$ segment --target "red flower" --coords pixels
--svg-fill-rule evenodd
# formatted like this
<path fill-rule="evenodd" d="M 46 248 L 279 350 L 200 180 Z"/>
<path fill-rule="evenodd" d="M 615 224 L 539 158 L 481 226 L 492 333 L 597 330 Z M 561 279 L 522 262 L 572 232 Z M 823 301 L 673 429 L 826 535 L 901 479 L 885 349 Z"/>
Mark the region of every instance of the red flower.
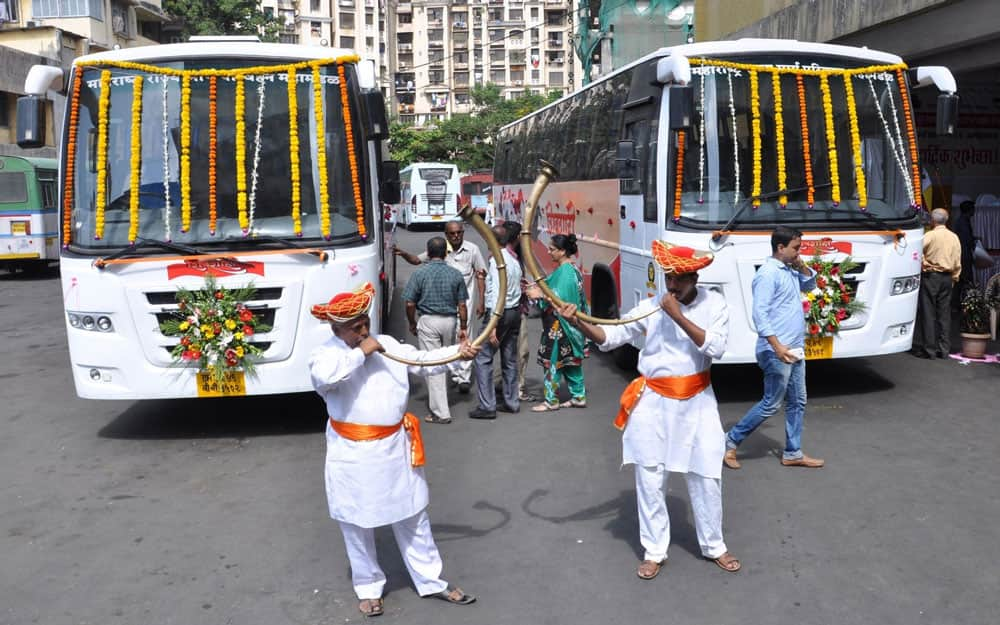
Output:
<path fill-rule="evenodd" d="M 844 320 L 847 316 L 847 314 L 846 310 L 842 309 L 838 309 L 835 314 L 836 320 L 840 321 Z"/>
<path fill-rule="evenodd" d="M 230 348 L 224 352 L 224 357 L 227 365 L 234 366 L 238 364 L 239 358 L 236 353 L 234 349 Z"/>
<path fill-rule="evenodd" d="M 190 345 L 191 341 L 189 337 L 185 336 L 181 338 L 180 343 L 181 345 L 185 346 L 185 347 Z"/>
<path fill-rule="evenodd" d="M 814 271 L 820 271 L 821 267 L 822 266 L 818 263 L 813 263 L 812 262 L 811 267 Z"/>
<path fill-rule="evenodd" d="M 184 360 L 188 360 L 188 361 L 196 359 L 193 352 L 189 350 L 185 350 L 182 354 L 182 359 Z"/>
<path fill-rule="evenodd" d="M 834 276 L 838 275 L 840 271 L 839 266 L 840 265 L 835 265 L 830 269 L 830 274 Z"/>
<path fill-rule="evenodd" d="M 241 308 L 239 311 L 239 317 L 240 321 L 247 322 L 251 321 L 254 316 L 250 310 L 246 308 Z"/>
<path fill-rule="evenodd" d="M 851 300 L 850 294 L 846 292 L 841 294 L 841 301 L 844 303 L 849 303 Z"/>
<path fill-rule="evenodd" d="M 251 326 L 247 325 L 244 325 L 242 329 L 243 334 L 246 336 L 251 336 L 254 334 L 254 330 Z"/>
<path fill-rule="evenodd" d="M 809 334 L 811 335 L 815 335 L 819 334 L 820 330 L 820 326 L 816 324 L 811 324 L 809 328 Z"/>
<path fill-rule="evenodd" d="M 216 291 L 214 295 L 217 300 L 222 300 L 224 297 L 224 293 L 220 290 Z"/>
<path fill-rule="evenodd" d="M 826 279 L 822 276 L 818 276 L 820 277 L 817 277 L 816 282 L 818 288 L 822 289 L 826 288 L 827 284 L 827 283 Z"/>
<path fill-rule="evenodd" d="M 190 352 L 191 356 L 191 360 L 198 360 L 200 359 L 202 355 L 201 351 L 195 350 L 194 350 Z"/>
<path fill-rule="evenodd" d="M 221 333 L 222 327 L 220 323 L 216 322 L 214 322 L 212 328 L 213 328 L 213 332 L 217 335 Z"/>
<path fill-rule="evenodd" d="M 810 302 L 807 300 L 802 301 L 803 313 L 807 314 L 810 312 L 811 306 Z"/>
<path fill-rule="evenodd" d="M 831 332 L 831 333 L 835 331 L 835 328 L 833 324 L 832 323 L 828 323 L 826 327 L 827 332 Z"/>

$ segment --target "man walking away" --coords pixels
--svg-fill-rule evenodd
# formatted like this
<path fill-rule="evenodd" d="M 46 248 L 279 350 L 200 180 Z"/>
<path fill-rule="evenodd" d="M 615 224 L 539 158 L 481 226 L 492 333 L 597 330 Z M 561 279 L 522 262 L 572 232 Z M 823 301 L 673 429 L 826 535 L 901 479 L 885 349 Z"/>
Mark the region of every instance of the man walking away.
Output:
<path fill-rule="evenodd" d="M 931 216 L 934 229 L 924 234 L 923 247 L 922 272 L 913 345 L 910 353 L 921 358 L 943 358 L 949 355 L 951 325 L 950 308 L 953 285 L 958 282 L 962 273 L 962 248 L 958 236 L 947 228 L 948 212 L 941 208 L 933 210 Z"/>
<path fill-rule="evenodd" d="M 497 411 L 513 413 L 519 412 L 519 405 L 517 381 L 517 346 L 520 328 L 521 269 L 510 248 L 508 231 L 501 226 L 494 226 L 493 232 L 502 249 L 507 278 L 507 289 L 505 294 L 498 294 L 499 273 L 495 259 L 489 259 L 486 284 L 485 303 L 488 316 L 503 296 L 502 315 L 488 342 L 484 345 L 474 361 L 473 372 L 476 380 L 479 406 L 470 413 L 470 418 L 485 419 L 495 419 Z M 493 368 L 494 356 L 499 351 L 502 376 L 503 402 L 498 405 L 493 380 Z M 483 316 L 484 323 L 488 317 Z"/>
<path fill-rule="evenodd" d="M 752 318 L 757 331 L 756 360 L 764 375 L 764 396 L 727 434 L 724 464 L 731 469 L 739 469 L 741 465 L 736 456 L 737 447 L 767 419 L 776 413 L 784 401 L 786 442 L 781 465 L 819 468 L 826 464 L 823 460 L 806 456 L 801 449 L 801 439 L 807 395 L 806 391 L 804 349 L 805 323 L 800 294 L 815 288 L 815 272 L 806 265 L 799 255 L 802 232 L 785 226 L 778 226 L 771 235 L 772 254 L 757 271 L 752 283 Z"/>
<path fill-rule="evenodd" d="M 427 261 L 412 274 L 404 289 L 402 296 L 404 301 L 411 334 L 417 335 L 421 350 L 432 350 L 455 344 L 456 330 L 459 343 L 466 340 L 468 312 L 466 307 L 467 293 L 465 283 L 460 272 L 445 263 L 446 243 L 442 237 L 433 237 L 427 241 Z M 427 376 L 429 415 L 425 417 L 426 422 L 445 424 L 452 422 L 448 402 L 446 372 Z"/>

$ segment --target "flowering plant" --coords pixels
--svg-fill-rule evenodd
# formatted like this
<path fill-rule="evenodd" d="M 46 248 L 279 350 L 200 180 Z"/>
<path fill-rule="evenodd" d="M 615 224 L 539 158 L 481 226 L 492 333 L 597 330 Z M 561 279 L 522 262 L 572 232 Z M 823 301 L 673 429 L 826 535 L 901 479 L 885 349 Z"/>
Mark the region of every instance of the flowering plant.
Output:
<path fill-rule="evenodd" d="M 802 294 L 802 304 L 806 322 L 807 337 L 818 338 L 835 335 L 839 330 L 841 322 L 855 314 L 864 310 L 864 304 L 856 300 L 854 289 L 843 281 L 843 274 L 858 266 L 849 256 L 840 262 L 824 261 L 818 252 L 807 263 L 816 273 L 816 287 Z"/>
<path fill-rule="evenodd" d="M 244 302 L 254 297 L 255 289 L 252 284 L 236 289 L 227 289 L 217 285 L 213 276 L 208 276 L 202 289 L 191 291 L 179 287 L 177 294 L 178 310 L 173 317 L 160 323 L 160 328 L 165 336 L 180 336 L 180 343 L 170 352 L 176 363 L 196 363 L 200 370 L 209 373 L 220 385 L 231 372 L 241 370 L 254 373 L 254 359 L 264 352 L 250 341 L 254 334 L 270 330 L 269 326 L 260 322 Z"/>

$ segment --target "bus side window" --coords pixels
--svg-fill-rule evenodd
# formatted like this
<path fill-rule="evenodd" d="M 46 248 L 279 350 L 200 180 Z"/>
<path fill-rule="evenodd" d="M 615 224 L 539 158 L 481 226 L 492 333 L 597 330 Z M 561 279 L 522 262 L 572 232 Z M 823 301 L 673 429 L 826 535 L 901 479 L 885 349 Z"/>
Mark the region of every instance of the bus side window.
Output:
<path fill-rule="evenodd" d="M 656 179 L 657 119 L 642 119 L 628 125 L 625 132 L 626 138 L 635 142 L 639 179 L 635 181 L 644 200 L 643 218 L 646 223 L 657 223 Z"/>
<path fill-rule="evenodd" d="M 54 171 L 50 170 L 38 170 L 38 177 L 41 194 L 42 206 L 43 209 L 51 209 L 57 207 L 56 175 Z"/>

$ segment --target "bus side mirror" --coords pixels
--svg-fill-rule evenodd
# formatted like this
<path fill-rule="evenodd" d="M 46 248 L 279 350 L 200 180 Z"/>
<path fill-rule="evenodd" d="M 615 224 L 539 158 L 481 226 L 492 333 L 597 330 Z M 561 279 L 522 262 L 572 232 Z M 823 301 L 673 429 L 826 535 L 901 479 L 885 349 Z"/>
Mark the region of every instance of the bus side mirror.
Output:
<path fill-rule="evenodd" d="M 635 142 L 632 140 L 622 140 L 617 143 L 615 161 L 618 179 L 634 179 L 636 176 L 636 166 L 638 162 L 635 152 Z"/>
<path fill-rule="evenodd" d="M 693 123 L 694 101 L 694 92 L 693 87 L 689 85 L 679 86 L 675 85 L 668 88 L 669 98 L 669 105 L 670 129 L 675 130 L 683 130 L 692 127 Z"/>
<path fill-rule="evenodd" d="M 394 161 L 382 161 L 380 169 L 380 186 L 379 195 L 381 203 L 390 204 L 399 204 L 401 197 L 401 193 L 400 172 L 399 163 Z"/>
<path fill-rule="evenodd" d="M 949 136 L 954 134 L 956 129 L 958 116 L 958 106 L 959 98 L 957 94 L 949 93 L 943 93 L 938 96 L 937 102 L 936 123 L 936 134 L 939 136 Z"/>
<path fill-rule="evenodd" d="M 17 145 L 22 148 L 34 148 L 45 147 L 45 98 L 35 95 L 28 95 L 18 98 L 16 111 L 17 119 Z"/>
<path fill-rule="evenodd" d="M 381 92 L 377 90 L 363 92 L 362 96 L 366 113 L 366 126 L 365 128 L 368 138 L 378 140 L 384 139 L 388 137 L 388 125 L 384 100 Z"/>

